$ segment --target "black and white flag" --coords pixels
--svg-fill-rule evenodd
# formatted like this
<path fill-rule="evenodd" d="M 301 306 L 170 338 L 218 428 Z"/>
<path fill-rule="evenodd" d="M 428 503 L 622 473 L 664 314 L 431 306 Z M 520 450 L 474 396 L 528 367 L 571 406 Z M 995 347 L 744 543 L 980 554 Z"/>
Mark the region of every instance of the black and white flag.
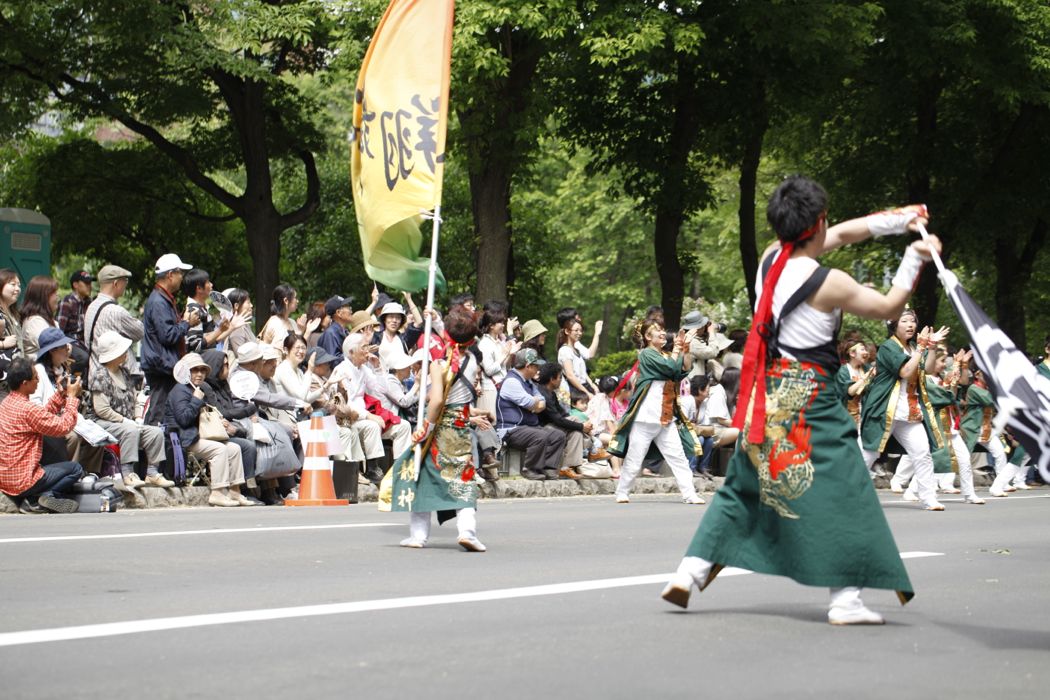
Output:
<path fill-rule="evenodd" d="M 948 296 L 970 337 L 976 363 L 984 373 L 986 382 L 996 401 L 998 414 L 994 426 L 998 433 L 1007 428 L 1026 450 L 1032 463 L 1037 465 L 1044 480 L 1050 483 L 1050 380 L 1040 374 L 1028 358 L 968 294 L 951 271 L 942 268 L 939 276 L 946 289 Z"/>

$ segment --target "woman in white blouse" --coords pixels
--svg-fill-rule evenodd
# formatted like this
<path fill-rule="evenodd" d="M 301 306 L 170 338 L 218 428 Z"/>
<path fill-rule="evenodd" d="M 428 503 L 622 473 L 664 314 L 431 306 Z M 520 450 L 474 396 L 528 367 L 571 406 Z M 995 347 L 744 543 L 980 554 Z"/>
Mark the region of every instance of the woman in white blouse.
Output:
<path fill-rule="evenodd" d="M 310 404 L 321 396 L 322 391 L 313 380 L 313 371 L 317 355 L 312 353 L 307 360 L 307 348 L 305 339 L 299 334 L 289 334 L 284 341 L 285 358 L 277 367 L 273 380 L 278 391 L 293 398 L 303 401 Z M 300 368 L 305 359 L 306 365 L 305 372 Z"/>

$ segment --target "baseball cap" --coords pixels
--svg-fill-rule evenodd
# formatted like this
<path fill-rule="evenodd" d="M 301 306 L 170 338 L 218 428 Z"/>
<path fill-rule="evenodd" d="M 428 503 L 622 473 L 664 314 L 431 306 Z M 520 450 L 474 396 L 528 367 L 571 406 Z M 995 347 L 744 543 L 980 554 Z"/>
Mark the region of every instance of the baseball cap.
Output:
<path fill-rule="evenodd" d="M 155 267 L 155 273 L 159 275 L 176 269 L 183 270 L 189 270 L 193 267 L 182 262 L 178 255 L 170 253 L 162 255 L 156 262 Z"/>
<path fill-rule="evenodd" d="M 78 282 L 94 282 L 96 278 L 84 270 L 78 270 L 71 275 L 70 280 L 70 284 Z"/>
<path fill-rule="evenodd" d="M 346 296 L 334 295 L 326 301 L 324 308 L 326 315 L 332 316 L 341 308 L 346 307 L 351 305 L 353 300 L 353 296 Z"/>
<path fill-rule="evenodd" d="M 544 360 L 534 348 L 527 348 L 517 352 L 515 356 L 515 366 L 522 367 L 533 365 L 541 366 L 546 364 L 546 360 Z"/>

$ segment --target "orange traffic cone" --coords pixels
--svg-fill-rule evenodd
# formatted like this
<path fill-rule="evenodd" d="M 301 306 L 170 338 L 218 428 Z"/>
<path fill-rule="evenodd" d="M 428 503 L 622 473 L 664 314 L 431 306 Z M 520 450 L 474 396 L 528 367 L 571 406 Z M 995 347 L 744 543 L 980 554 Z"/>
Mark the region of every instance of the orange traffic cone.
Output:
<path fill-rule="evenodd" d="M 299 437 L 306 439 L 306 452 L 299 489 L 299 498 L 295 500 L 284 500 L 285 506 L 348 506 L 349 500 L 336 498 L 332 473 L 332 467 L 328 457 L 327 443 L 325 438 L 323 424 L 323 412 L 318 411 L 311 414 L 309 435 Z"/>

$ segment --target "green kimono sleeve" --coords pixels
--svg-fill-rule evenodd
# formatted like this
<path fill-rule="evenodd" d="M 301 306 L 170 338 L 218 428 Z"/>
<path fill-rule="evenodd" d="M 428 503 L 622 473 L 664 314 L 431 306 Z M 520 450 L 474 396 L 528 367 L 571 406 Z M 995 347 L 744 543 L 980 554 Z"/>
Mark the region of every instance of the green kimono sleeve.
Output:
<path fill-rule="evenodd" d="M 889 338 L 880 346 L 876 356 L 876 373 L 867 390 L 861 409 L 861 427 L 860 431 L 864 448 L 870 450 L 882 450 L 883 440 L 888 429 L 888 412 L 891 401 L 896 401 L 898 396 L 901 367 L 909 360 L 908 356 L 893 338 Z"/>
<path fill-rule="evenodd" d="M 639 382 L 664 380 L 669 381 L 681 381 L 685 376 L 683 369 L 684 359 L 681 355 L 676 359 L 664 355 L 658 351 L 651 348 L 645 348 L 639 354 Z"/>

